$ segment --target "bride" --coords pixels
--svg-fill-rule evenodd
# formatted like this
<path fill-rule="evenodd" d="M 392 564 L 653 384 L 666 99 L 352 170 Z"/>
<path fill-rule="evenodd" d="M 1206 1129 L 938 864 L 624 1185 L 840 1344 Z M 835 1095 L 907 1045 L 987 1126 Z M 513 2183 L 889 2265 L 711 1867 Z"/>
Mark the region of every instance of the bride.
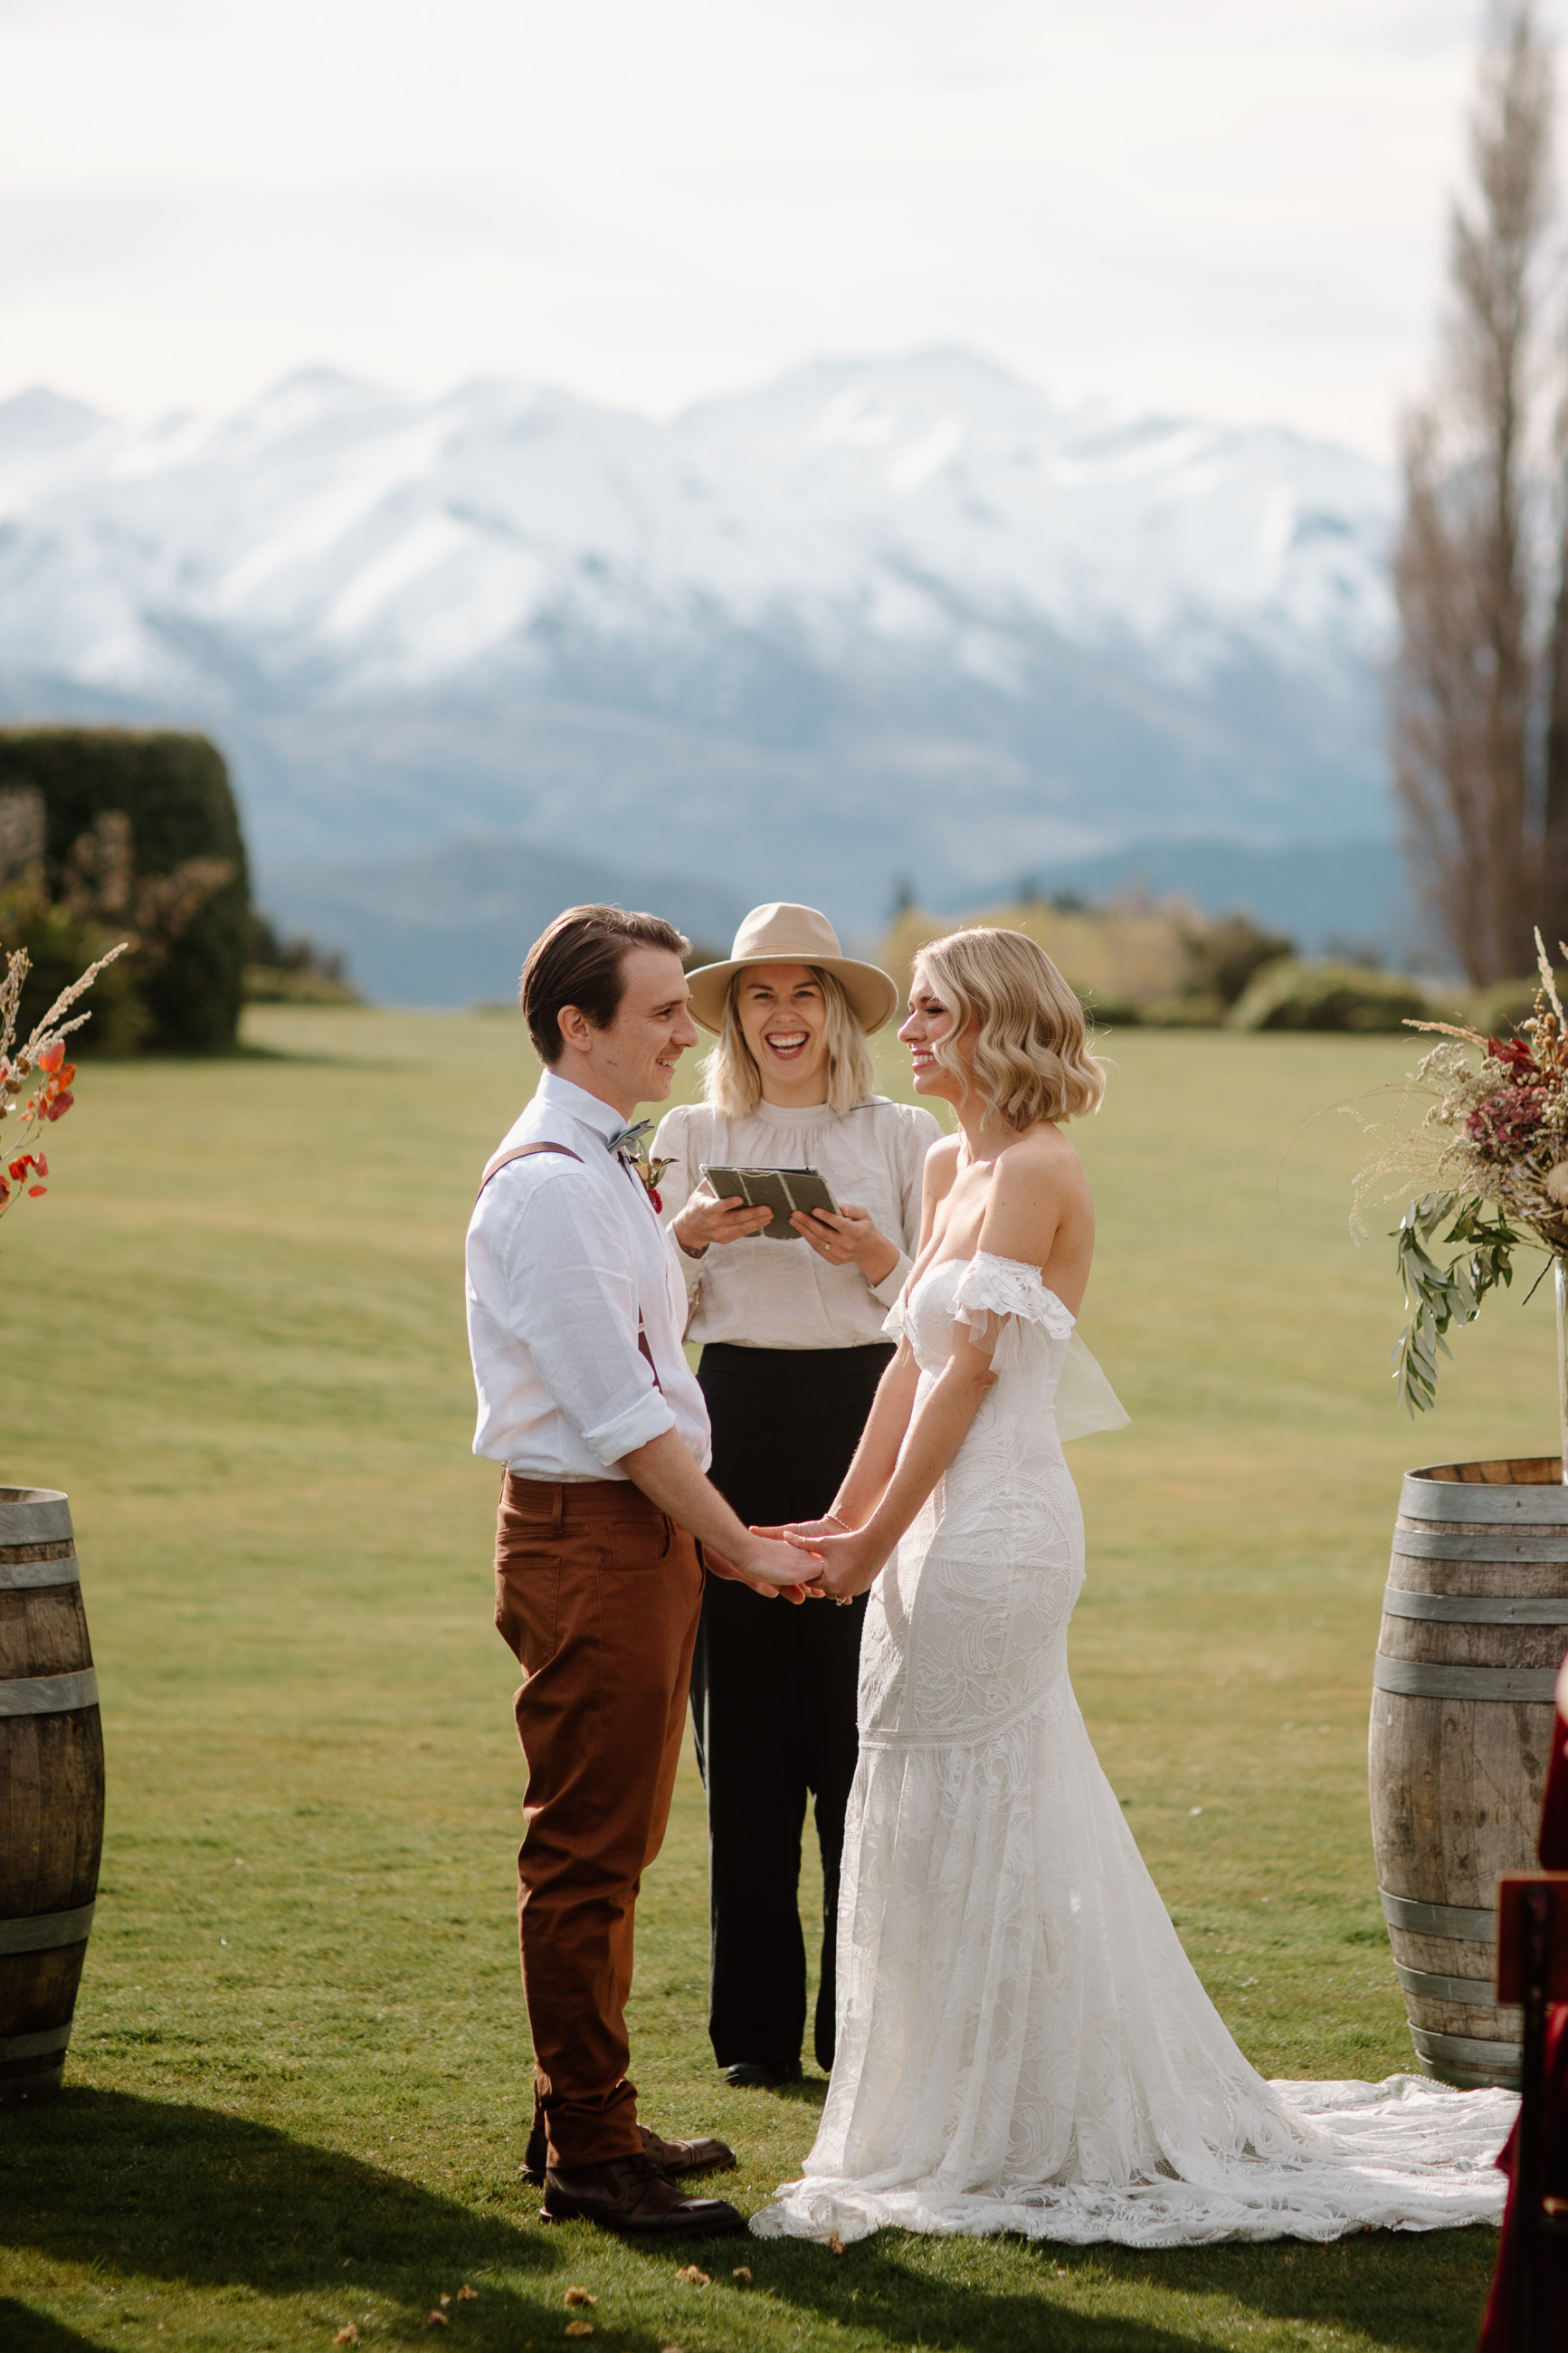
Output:
<path fill-rule="evenodd" d="M 825 1556 L 824 1588 L 840 1601 L 868 1589 L 859 1684 L 860 1760 L 849 1804 L 838 1926 L 837 2054 L 819 2131 L 805 2169 L 752 2224 L 763 2236 L 857 2239 L 879 2227 L 1166 2246 L 1229 2237 L 1328 2239 L 1360 2226 L 1423 2229 L 1498 2217 L 1505 2185 L 1491 2165 L 1516 2105 L 1506 2092 L 1458 2094 L 1408 2076 L 1373 2084 L 1265 2083 L 1235 2045 L 1191 1967 L 1093 1752 L 1067 1674 L 1067 1623 L 1085 1577 L 1082 1517 L 1059 1438 L 1126 1419 L 1074 1330 L 1094 1254 L 1094 1204 L 1065 1122 L 1099 1106 L 1105 1076 L 1089 1051 L 1082 1008 L 1040 946 L 1016 932 L 969 930 L 921 953 L 905 1028 L 917 1092 L 952 1103 L 963 1132 L 931 1148 L 926 1166 L 921 1250 L 887 1326 L 899 1344 L 832 1514 L 787 1532 Z"/>

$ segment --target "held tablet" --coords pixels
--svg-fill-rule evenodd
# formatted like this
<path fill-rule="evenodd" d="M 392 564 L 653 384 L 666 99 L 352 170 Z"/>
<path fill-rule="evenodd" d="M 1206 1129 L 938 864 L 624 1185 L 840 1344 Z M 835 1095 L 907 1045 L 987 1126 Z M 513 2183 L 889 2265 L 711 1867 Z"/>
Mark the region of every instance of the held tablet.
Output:
<path fill-rule="evenodd" d="M 773 1212 L 772 1221 L 759 1231 L 758 1239 L 802 1239 L 789 1222 L 792 1212 L 823 1210 L 837 1214 L 839 1207 L 825 1179 L 816 1168 L 739 1167 L 703 1165 L 701 1174 L 718 1200 L 740 1198 L 750 1207 L 768 1207 Z"/>

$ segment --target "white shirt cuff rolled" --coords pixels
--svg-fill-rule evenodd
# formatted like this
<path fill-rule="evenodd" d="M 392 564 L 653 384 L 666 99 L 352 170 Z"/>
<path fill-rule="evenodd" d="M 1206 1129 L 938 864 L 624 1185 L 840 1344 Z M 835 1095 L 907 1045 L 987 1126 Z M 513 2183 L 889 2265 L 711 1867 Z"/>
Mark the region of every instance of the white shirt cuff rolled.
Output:
<path fill-rule="evenodd" d="M 584 1442 L 597 1460 L 607 1468 L 627 1454 L 677 1426 L 675 1414 L 659 1390 L 651 1388 L 642 1398 L 611 1422 L 595 1430 L 583 1430 Z"/>
<path fill-rule="evenodd" d="M 900 1253 L 895 1266 L 880 1282 L 869 1288 L 871 1296 L 885 1307 L 890 1308 L 896 1301 L 913 1261 L 908 1254 Z"/>

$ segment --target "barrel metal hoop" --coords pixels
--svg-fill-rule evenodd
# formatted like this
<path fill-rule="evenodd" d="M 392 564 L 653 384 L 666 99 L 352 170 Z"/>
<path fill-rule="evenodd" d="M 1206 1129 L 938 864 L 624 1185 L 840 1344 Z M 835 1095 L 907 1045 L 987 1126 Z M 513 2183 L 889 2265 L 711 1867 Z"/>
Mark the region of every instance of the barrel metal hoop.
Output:
<path fill-rule="evenodd" d="M 1558 1480 L 1539 1483 L 1521 1483 L 1439 1480 L 1415 1471 L 1405 1476 L 1399 1506 L 1401 1517 L 1509 1527 L 1521 1525 L 1555 1526 L 1568 1531 L 1568 1490 Z"/>
<path fill-rule="evenodd" d="M 1408 2028 L 1415 2049 L 1421 2057 L 1470 2067 L 1505 2069 L 1518 2073 L 1522 2064 L 1522 2045 L 1519 2042 L 1456 2036 L 1412 2025 Z"/>
<path fill-rule="evenodd" d="M 1412 1934 L 1495 1945 L 1497 1937 L 1497 1915 L 1495 1910 L 1437 1905 L 1400 1896 L 1380 1888 L 1380 1900 L 1386 1924 Z"/>
<path fill-rule="evenodd" d="M 79 1584 L 79 1564 L 74 1553 L 62 1559 L 23 1562 L 0 1562 L 0 1591 L 58 1587 Z"/>
<path fill-rule="evenodd" d="M 9 1503 L 0 1502 L 0 1543 L 10 1546 L 73 1539 L 73 1532 L 68 1498 L 58 1491 L 34 1491 L 23 1500 Z"/>
<path fill-rule="evenodd" d="M 82 1906 L 63 1912 L 0 1919 L 0 1956 L 52 1950 L 85 1941 L 90 1933 L 96 1905 L 91 1902 Z"/>
<path fill-rule="evenodd" d="M 1488 1594 L 1436 1594 L 1389 1586 L 1385 1589 L 1382 1604 L 1385 1614 L 1401 1619 L 1449 1623 L 1568 1627 L 1568 1595 L 1531 1597 Z"/>
<path fill-rule="evenodd" d="M 1379 1652 L 1374 1659 L 1373 1689 L 1394 1695 L 1497 1704 L 1552 1704 L 1558 1671 L 1551 1668 L 1525 1669 L 1393 1659 Z"/>
<path fill-rule="evenodd" d="M 1471 1526 L 1459 1533 L 1451 1529 L 1396 1526 L 1392 1542 L 1393 1556 L 1419 1560 L 1470 1561 L 1568 1567 L 1568 1523 L 1544 1526 Z"/>
<path fill-rule="evenodd" d="M 63 2052 L 69 2043 L 72 2029 L 68 2022 L 64 2026 L 33 2033 L 0 2038 L 0 2063 L 46 2055 L 58 2052 Z"/>
<path fill-rule="evenodd" d="M 0 1718 L 68 1712 L 98 1704 L 96 1672 L 90 1668 L 79 1672 L 0 1681 Z"/>
<path fill-rule="evenodd" d="M 1403 1991 L 1417 1999 L 1489 2007 L 1496 2007 L 1496 1989 L 1490 1979 L 1452 1977 L 1415 1968 L 1396 1960 L 1394 1967 Z"/>

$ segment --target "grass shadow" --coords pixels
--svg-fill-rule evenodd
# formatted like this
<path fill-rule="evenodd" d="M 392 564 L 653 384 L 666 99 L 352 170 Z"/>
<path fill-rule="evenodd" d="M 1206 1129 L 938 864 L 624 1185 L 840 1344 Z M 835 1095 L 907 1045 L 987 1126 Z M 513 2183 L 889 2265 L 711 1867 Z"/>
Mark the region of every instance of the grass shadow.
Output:
<path fill-rule="evenodd" d="M 49 2316 L 7 2297 L 0 2297 L 0 2342 L 8 2353 L 99 2353 L 93 2340 Z"/>
<path fill-rule="evenodd" d="M 150 2101 L 114 2092 L 69 2091 L 51 2104 L 12 2110 L 0 2140 L 0 2249 L 30 2250 L 58 2262 L 200 2289 L 245 2286 L 268 2297 L 318 2294 L 347 2306 L 368 2292 L 395 2304 L 411 2326 L 421 2326 L 437 2295 L 481 2273 L 489 2276 L 465 2333 L 476 2345 L 517 2346 L 530 2328 L 560 2322 L 560 2293 L 554 2275 L 566 2253 L 552 2246 L 529 2207 L 518 2221 L 474 2211 L 374 2166 L 241 2117 L 185 2103 Z M 537 2298 L 494 2274 L 539 2274 Z M 84 2341 L 62 2330 L 35 2341 L 62 2347 Z M 32 2315 L 34 2328 L 56 2326 Z"/>
<path fill-rule="evenodd" d="M 910 2263 L 905 2233 L 882 2232 L 825 2265 L 820 2249 L 791 2242 L 769 2243 L 768 2286 L 774 2296 L 835 2323 L 883 2332 L 889 2346 L 917 2344 L 933 2353 L 1004 2353 L 1038 2347 L 1047 2325 L 1052 2353 L 1092 2353 L 1113 2345 L 1119 2353 L 1159 2353 L 1214 2344 L 1212 2311 L 1190 2334 L 1123 2313 L 1104 2318 L 1061 2307 L 1058 2287 L 1122 2290 L 1118 2301 L 1135 2302 L 1140 2293 L 1220 2300 L 1269 2322 L 1341 2328 L 1389 2353 L 1472 2353 L 1497 2249 L 1496 2232 L 1479 2227 L 1433 2233 L 1360 2232 L 1325 2246 L 1281 2241 L 1198 2249 L 1138 2251 L 1107 2245 L 1079 2249 L 1030 2242 L 1039 2267 L 1039 2287 L 1025 2295 L 945 2280 Z"/>

